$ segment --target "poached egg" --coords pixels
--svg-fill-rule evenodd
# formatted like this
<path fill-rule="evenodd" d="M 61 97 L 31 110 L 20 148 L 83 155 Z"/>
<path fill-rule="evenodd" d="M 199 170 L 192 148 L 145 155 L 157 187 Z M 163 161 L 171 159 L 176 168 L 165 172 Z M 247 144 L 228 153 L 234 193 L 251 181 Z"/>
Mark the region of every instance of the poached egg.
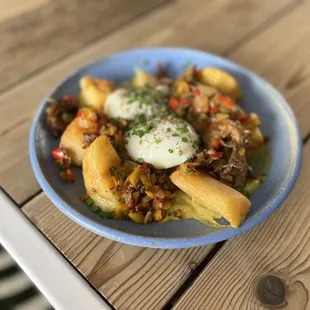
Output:
<path fill-rule="evenodd" d="M 169 116 L 165 118 L 156 118 L 143 123 L 134 124 L 133 128 L 125 133 L 125 147 L 130 157 L 135 161 L 148 163 L 152 165 L 157 169 L 168 169 L 180 165 L 190 158 L 197 152 L 199 145 L 199 138 L 193 127 L 184 120 Z"/>
<path fill-rule="evenodd" d="M 166 107 L 158 101 L 162 101 L 164 94 L 159 90 L 151 90 L 146 88 L 132 91 L 124 88 L 119 88 L 113 92 L 108 96 L 104 105 L 104 113 L 110 118 L 120 118 L 128 120 L 134 120 L 138 115 L 143 115 L 147 118 L 153 117 L 159 113 Z"/>

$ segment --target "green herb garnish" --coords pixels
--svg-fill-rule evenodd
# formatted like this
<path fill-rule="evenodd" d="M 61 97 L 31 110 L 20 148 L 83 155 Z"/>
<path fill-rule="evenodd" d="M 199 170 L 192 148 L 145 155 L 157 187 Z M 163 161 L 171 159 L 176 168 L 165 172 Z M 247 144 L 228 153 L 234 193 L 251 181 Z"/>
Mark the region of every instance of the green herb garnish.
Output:
<path fill-rule="evenodd" d="M 190 60 L 188 60 L 181 66 L 181 70 L 185 71 L 186 69 L 190 68 L 193 64 L 194 63 Z"/>
<path fill-rule="evenodd" d="M 127 176 L 124 172 L 122 172 L 120 173 L 120 177 L 122 180 L 126 180 Z"/>
<path fill-rule="evenodd" d="M 189 167 L 186 167 L 186 168 L 183 173 L 183 175 L 186 175 L 190 173 L 190 172 L 194 172 L 192 171 L 194 170 Z"/>
<path fill-rule="evenodd" d="M 200 141 L 198 140 L 196 140 L 192 142 L 192 147 L 196 149 L 198 149 L 200 145 Z"/>
<path fill-rule="evenodd" d="M 90 206 L 94 204 L 94 201 L 90 198 L 89 197 L 86 201 L 86 203 L 89 207 Z"/>
<path fill-rule="evenodd" d="M 115 167 L 111 167 L 113 168 L 110 168 L 110 172 L 111 176 L 115 176 L 117 171 Z"/>

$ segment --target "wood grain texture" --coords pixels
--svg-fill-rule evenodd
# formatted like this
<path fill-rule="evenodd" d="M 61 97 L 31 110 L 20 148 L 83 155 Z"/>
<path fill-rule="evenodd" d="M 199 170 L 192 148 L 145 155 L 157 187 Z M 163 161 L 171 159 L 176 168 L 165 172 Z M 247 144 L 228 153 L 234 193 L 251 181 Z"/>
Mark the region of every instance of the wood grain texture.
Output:
<path fill-rule="evenodd" d="M 4 140 L 0 135 L 0 143 L 1 147 L 0 152 L 0 163 L 7 163 L 7 165 L 3 164 L 0 165 L 0 183 L 3 188 L 9 188 L 11 193 L 16 193 L 19 201 L 24 201 L 40 190 L 39 184 L 38 184 L 32 171 L 28 154 L 28 139 L 30 128 L 28 123 L 21 123 L 19 131 L 15 130 L 8 132 Z"/>
<path fill-rule="evenodd" d="M 212 245 L 208 246 L 189 249 L 175 250 L 161 250 L 131 246 L 112 241 L 101 237 L 79 226 L 65 216 L 50 202 L 43 192 L 23 207 L 23 211 L 30 219 L 65 256 L 117 309 L 149 310 L 154 309 L 161 309 L 174 294 L 192 272 L 195 267 L 199 264 L 212 248 Z"/>
<path fill-rule="evenodd" d="M 68 73 L 80 65 L 121 49 L 143 46 L 168 45 L 181 45 L 199 48 L 217 53 L 221 53 L 230 48 L 245 36 L 258 27 L 266 20 L 271 18 L 278 12 L 292 6 L 295 2 L 288 0 L 261 1 L 257 0 L 238 0 L 233 3 L 229 0 L 207 2 L 203 0 L 194 0 L 189 4 L 187 0 L 180 0 L 162 8 L 151 14 L 134 22 L 121 30 L 85 48 L 80 52 L 41 73 L 36 75 L 13 89 L 0 96 L 0 143 L 9 143 L 12 136 L 28 140 L 28 131 L 20 124 L 30 125 L 33 114 L 40 101 L 51 88 Z M 19 149 L 18 162 L 13 163 L 9 160 L 2 162 L 2 167 L 0 171 L 0 183 L 17 203 L 21 203 L 39 189 L 31 171 L 28 156 L 28 149 Z M 15 181 L 16 175 L 18 175 L 17 166 L 22 169 L 27 177 L 27 184 L 22 188 Z M 8 154 L 14 154 L 14 144 L 10 150 L 0 149 L 0 158 L 4 157 L 9 158 Z M 225 25 L 218 22 L 218 20 L 225 20 Z M 202 30 L 212 28 L 212 31 L 203 32 Z M 188 21 L 188 16 L 196 17 Z"/>
<path fill-rule="evenodd" d="M 4 0 L 0 0 L 0 22 L 2 22 L 6 20 L 8 20 L 14 17 L 18 17 L 20 15 L 38 8 L 46 4 L 46 3 L 51 0 L 26 0 L 28 1 L 20 0 L 9 0 L 11 1 Z"/>
<path fill-rule="evenodd" d="M 302 135 L 306 136 L 310 130 L 309 114 L 310 116 L 310 92 L 309 88 L 310 78 L 310 50 L 309 46 L 310 38 L 310 21 L 308 17 L 310 10 L 310 1 L 304 2 L 287 16 L 264 32 L 259 35 L 253 40 L 230 55 L 229 58 L 255 71 L 269 81 L 284 95 L 296 114 L 301 128 Z"/>
<path fill-rule="evenodd" d="M 260 309 L 271 309 L 265 304 L 261 304 L 256 297 L 256 289 L 257 281 L 262 277 L 268 275 L 275 275 L 284 281 L 286 290 L 285 301 L 281 304 L 281 309 L 292 310 L 305 310 L 310 308 L 309 296 L 310 292 L 310 224 L 309 220 L 310 214 L 310 203 L 309 199 L 310 191 L 309 183 L 310 173 L 310 143 L 306 143 L 302 171 L 297 184 L 286 202 L 265 222 L 248 232 L 236 238 L 227 241 L 223 247 L 204 270 L 172 310 L 210 309 L 214 310 L 227 309 L 247 309 L 251 310 Z"/>
<path fill-rule="evenodd" d="M 64 0 L 49 0 L 46 4 L 28 11 L 22 15 L 15 16 L 15 18 L 4 20 L 0 25 L 0 36 L 1 40 L 0 53 L 0 71 L 5 73 L 0 76 L 0 90 L 16 82 L 35 71 L 65 56 L 75 52 L 94 40 L 112 31 L 127 22 L 147 11 L 169 1 L 170 0 L 154 0 L 150 1 L 136 0 L 72 0 L 68 1 Z M 10 7 L 9 13 L 14 11 L 14 2 Z M 21 9 L 22 5 L 17 3 L 17 10 Z M 31 2 L 27 4 L 29 9 Z"/>

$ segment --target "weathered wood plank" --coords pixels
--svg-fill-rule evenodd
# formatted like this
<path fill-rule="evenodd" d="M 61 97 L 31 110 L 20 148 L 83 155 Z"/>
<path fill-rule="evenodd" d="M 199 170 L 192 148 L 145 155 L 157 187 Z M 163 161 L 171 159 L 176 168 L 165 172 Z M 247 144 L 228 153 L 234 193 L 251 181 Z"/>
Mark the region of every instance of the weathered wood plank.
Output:
<path fill-rule="evenodd" d="M 248 1 L 240 0 L 232 2 L 227 0 L 208 2 L 201 0 L 194 0 L 189 4 L 187 0 L 180 0 L 143 18 L 118 32 L 91 45 L 72 57 L 37 75 L 11 90 L 0 96 L 0 143 L 8 143 L 14 137 L 20 136 L 20 140 L 28 140 L 27 130 L 20 126 L 20 122 L 29 125 L 35 109 L 40 101 L 53 85 L 69 72 L 84 63 L 118 50 L 138 46 L 171 45 L 181 45 L 199 48 L 217 53 L 221 53 L 231 47 L 251 31 L 273 16 L 277 12 L 292 5 L 293 1 L 289 0 L 262 1 L 254 0 Z M 9 154 L 14 154 L 14 146 L 13 143 L 9 150 L 1 149 L 0 154 L 0 160 L 5 157 L 10 159 L 2 161 L 2 167 L 0 171 L 0 183 L 4 188 L 18 203 L 22 203 L 26 197 L 30 196 L 39 189 L 33 177 L 29 164 L 27 148 L 20 149 L 18 166 L 14 158 L 11 162 Z M 23 170 L 27 176 L 27 185 L 22 189 L 15 183 L 15 179 L 19 172 L 17 166 Z M 201 29 L 211 29 L 213 30 L 206 32 Z M 189 20 L 189 16 L 196 17 Z M 218 22 L 224 20 L 226 24 Z"/>
<path fill-rule="evenodd" d="M 9 132 L 4 140 L 0 135 L 0 143 L 1 147 L 0 154 L 0 162 L 4 164 L 0 165 L 0 181 L 2 187 L 10 189 L 10 193 L 16 193 L 19 202 L 27 200 L 32 195 L 40 190 L 39 184 L 38 184 L 31 168 L 28 152 L 28 139 L 30 128 L 28 123 L 24 123 L 20 125 L 19 130 L 14 130 Z M 5 162 L 10 163 L 8 166 Z M 13 167 L 14 171 L 12 172 Z"/>
<path fill-rule="evenodd" d="M 308 85 L 310 80 L 310 62 L 309 64 L 310 52 L 309 46 L 310 38 L 310 21 L 307 14 L 310 10 L 310 2 L 308 1 L 303 3 L 289 15 L 258 36 L 253 40 L 230 55 L 229 58 L 251 69 L 261 75 L 273 84 L 284 95 L 296 114 L 301 128 L 302 135 L 306 136 L 310 130 L 309 113 L 310 115 L 310 93 Z"/>
<path fill-rule="evenodd" d="M 142 310 L 161 309 L 174 294 L 192 272 L 195 266 L 199 264 L 211 249 L 212 245 L 198 248 L 175 250 L 160 250 L 126 245 L 103 238 L 81 227 L 73 222 L 63 214 L 50 202 L 43 192 L 26 205 L 22 209 L 29 218 L 81 272 L 117 309 L 127 309 Z"/>
<path fill-rule="evenodd" d="M 3 22 L 4 20 L 8 20 L 14 17 L 16 17 L 27 12 L 29 12 L 38 8 L 45 4 L 51 0 L 30 0 L 26 1 L 22 0 L 11 0 L 9 1 L 5 0 L 1 0 L 0 3 L 0 22 Z"/>
<path fill-rule="evenodd" d="M 0 71 L 5 73 L 0 76 L 0 90 L 7 87 L 39 69 L 82 48 L 94 40 L 108 33 L 145 12 L 169 1 L 170 0 L 155 0 L 151 1 L 135 0 L 72 0 L 68 1 L 62 0 L 49 0 L 46 4 L 11 19 L 4 20 L 0 25 L 0 36 L 1 40 L 0 53 Z"/>
<path fill-rule="evenodd" d="M 270 309 L 267 303 L 261 304 L 256 296 L 258 282 L 261 277 L 275 275 L 284 281 L 286 288 L 286 294 L 285 299 L 279 285 L 272 282 L 265 284 L 266 290 L 259 289 L 260 294 L 271 304 L 275 306 L 283 299 L 280 309 L 299 310 L 309 309 L 310 277 L 309 273 L 310 263 L 310 203 L 309 199 L 310 191 L 309 185 L 310 171 L 310 143 L 306 143 L 302 172 L 297 184 L 285 204 L 265 222 L 254 229 L 234 239 L 229 240 L 207 266 L 194 283 L 182 297 L 180 301 L 175 305 L 174 310 L 209 309 L 215 310 L 219 309 Z"/>

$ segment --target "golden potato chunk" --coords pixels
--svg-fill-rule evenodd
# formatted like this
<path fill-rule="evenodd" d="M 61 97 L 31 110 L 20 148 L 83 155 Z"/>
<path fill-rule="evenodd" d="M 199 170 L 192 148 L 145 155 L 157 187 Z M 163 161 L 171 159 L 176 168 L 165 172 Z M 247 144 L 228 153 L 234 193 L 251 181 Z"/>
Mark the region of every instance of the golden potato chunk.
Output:
<path fill-rule="evenodd" d="M 84 184 L 87 192 L 97 206 L 101 207 L 106 211 L 113 211 L 114 207 L 118 204 L 118 196 L 111 190 L 115 187 L 115 183 L 112 177 L 111 169 L 119 169 L 121 162 L 121 160 L 111 143 L 108 137 L 101 135 L 87 148 L 83 161 L 82 169 L 84 180 Z"/>
<path fill-rule="evenodd" d="M 109 80 L 93 78 L 88 76 L 84 76 L 80 81 L 80 85 L 81 91 L 79 100 L 81 107 L 88 107 L 100 114 L 104 113 L 103 112 L 103 106 L 108 96 L 115 88 L 113 83 Z"/>
<path fill-rule="evenodd" d="M 214 211 L 228 221 L 234 227 L 239 227 L 244 219 L 251 206 L 251 202 L 243 195 L 234 189 L 224 184 L 204 173 L 200 171 L 191 172 L 187 174 L 185 172 L 185 168 L 182 166 L 179 170 L 175 171 L 170 177 L 173 183 L 177 186 L 184 192 L 194 199 L 198 201 L 207 208 Z"/>
<path fill-rule="evenodd" d="M 239 99 L 241 98 L 241 90 L 238 81 L 232 76 L 228 73 L 222 70 L 215 68 L 203 68 L 197 72 L 197 77 L 200 82 L 206 85 L 208 85 L 215 88 L 219 90 L 222 94 L 230 96 L 234 98 Z"/>
<path fill-rule="evenodd" d="M 67 151 L 72 160 L 72 164 L 79 167 L 81 166 L 85 151 L 83 142 L 83 135 L 86 131 L 85 129 L 80 127 L 78 118 L 75 118 L 69 125 L 64 132 L 61 137 L 60 143 L 60 147 L 65 148 Z"/>
<path fill-rule="evenodd" d="M 158 82 L 158 80 L 152 75 L 140 69 L 138 69 L 137 68 L 136 73 L 132 81 L 132 85 L 136 88 L 139 88 L 144 86 L 148 84 L 149 85 L 153 86 L 157 84 Z"/>

